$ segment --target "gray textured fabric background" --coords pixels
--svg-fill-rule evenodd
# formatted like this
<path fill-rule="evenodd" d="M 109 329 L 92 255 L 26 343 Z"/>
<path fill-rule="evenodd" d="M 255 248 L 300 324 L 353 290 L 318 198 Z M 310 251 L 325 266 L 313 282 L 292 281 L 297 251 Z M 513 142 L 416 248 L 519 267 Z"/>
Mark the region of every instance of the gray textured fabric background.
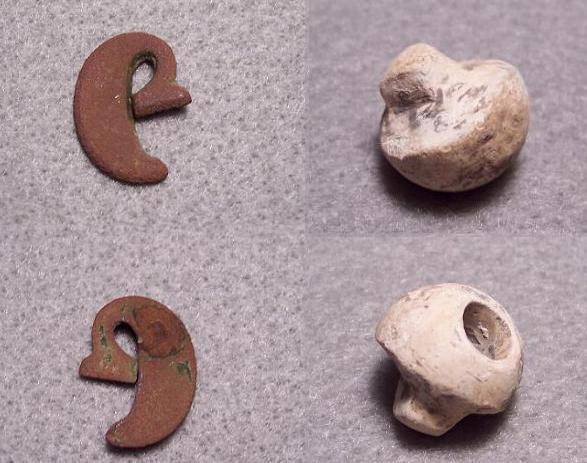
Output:
<path fill-rule="evenodd" d="M 335 229 L 343 233 L 474 231 L 587 231 L 587 133 L 585 129 L 587 84 L 587 2 L 576 0 L 562 2 L 547 0 L 336 0 L 311 0 L 310 7 L 308 172 L 309 184 L 307 216 L 310 231 L 325 232 Z M 530 132 L 517 166 L 495 182 L 473 192 L 453 195 L 429 192 L 406 181 L 385 161 L 378 147 L 379 123 L 384 105 L 377 88 L 391 60 L 404 48 L 416 42 L 428 42 L 456 60 L 482 57 L 503 59 L 518 67 L 529 90 L 531 106 Z"/>
<path fill-rule="evenodd" d="M 303 93 L 306 9 L 298 1 L 115 1 L 1 2 L 0 223 L 0 373 L 0 461 L 33 462 L 123 461 L 127 460 L 223 462 L 262 461 L 299 461 L 303 442 L 300 337 L 300 314 L 302 270 Z M 159 300 L 177 313 L 191 333 L 198 361 L 198 386 L 195 403 L 185 423 L 162 445 L 136 453 L 120 453 L 106 447 L 104 436 L 110 425 L 128 413 L 134 389 L 79 379 L 77 372 L 80 362 L 90 351 L 90 328 L 97 311 L 112 298 L 136 293 Z M 165 182 L 152 187 L 131 187 L 109 179 L 91 165 L 78 144 L 73 124 L 72 101 L 76 77 L 86 57 L 106 38 L 130 30 L 143 30 L 164 38 L 173 47 L 178 63 L 178 82 L 190 90 L 194 102 L 184 111 L 163 115 L 137 124 L 143 146 L 166 162 L 171 173 Z"/>
<path fill-rule="evenodd" d="M 586 424 L 584 322 L 586 315 L 586 238 L 558 232 L 586 232 L 585 91 L 587 6 L 582 2 L 515 1 L 311 1 L 309 10 L 303 1 L 240 0 L 53 2 L 24 1 L 0 3 L 0 373 L 0 462 L 157 461 L 241 462 L 354 461 L 584 461 Z M 520 67 L 532 96 L 533 124 L 519 167 L 484 190 L 456 197 L 439 196 L 411 186 L 389 168 L 375 148 L 381 105 L 376 86 L 392 56 L 417 39 L 428 41 L 455 57 L 488 56 L 503 58 Z M 510 310 L 526 343 L 526 368 L 517 401 L 507 414 L 468 419 L 443 438 L 433 439 L 413 433 L 395 422 L 389 413 L 397 374 L 374 340 L 374 326 L 390 304 L 408 290 L 440 280 L 471 284 L 493 296 Z M 79 379 L 77 369 L 90 350 L 90 328 L 96 312 L 114 297 L 133 294 L 153 297 L 174 310 L 190 330 L 198 361 L 198 387 L 192 411 L 176 433 L 160 445 L 133 453 L 107 448 L 103 437 L 110 425 L 129 413 L 134 388 Z M 178 82 L 190 90 L 194 102 L 185 109 L 137 123 L 142 145 L 169 165 L 167 181 L 151 187 L 133 187 L 108 179 L 87 160 L 76 138 L 72 115 L 73 89 L 83 61 L 105 38 L 136 29 L 163 37 L 173 47 L 178 63 Z M 450 235 L 455 231 L 481 231 L 479 235 Z M 137 80 L 145 82 L 149 74 L 142 69 Z M 120 339 L 123 346 L 133 349 L 128 337 Z"/>

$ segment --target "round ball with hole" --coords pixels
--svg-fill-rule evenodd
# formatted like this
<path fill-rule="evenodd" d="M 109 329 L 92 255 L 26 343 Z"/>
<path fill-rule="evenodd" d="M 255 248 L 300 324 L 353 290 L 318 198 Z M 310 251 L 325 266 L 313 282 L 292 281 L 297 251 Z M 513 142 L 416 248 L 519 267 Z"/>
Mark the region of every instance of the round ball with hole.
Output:
<path fill-rule="evenodd" d="M 469 286 L 451 283 L 424 287 L 407 294 L 391 307 L 376 329 L 376 339 L 395 363 L 401 375 L 395 394 L 393 412 L 395 417 L 410 428 L 429 435 L 438 436 L 444 434 L 463 418 L 471 414 L 494 414 L 503 411 L 507 406 L 520 382 L 523 364 L 521 339 L 511 317 L 501 305 L 489 296 Z"/>

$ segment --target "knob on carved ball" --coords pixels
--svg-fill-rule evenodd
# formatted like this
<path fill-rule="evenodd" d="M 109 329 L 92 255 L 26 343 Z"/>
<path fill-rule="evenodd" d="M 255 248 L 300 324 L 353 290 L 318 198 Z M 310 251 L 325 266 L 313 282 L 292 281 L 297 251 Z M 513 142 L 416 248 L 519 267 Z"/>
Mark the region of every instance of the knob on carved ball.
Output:
<path fill-rule="evenodd" d="M 409 293 L 392 306 L 387 314 L 377 326 L 376 339 L 395 363 L 401 375 L 395 394 L 393 412 L 395 417 L 405 425 L 420 432 L 435 436 L 444 434 L 468 414 L 492 414 L 504 411 L 520 382 L 523 366 L 521 341 L 512 319 L 503 307 L 487 295 L 473 288 L 457 284 L 442 284 L 423 288 Z"/>
<path fill-rule="evenodd" d="M 473 189 L 488 183 L 502 174 L 517 156 L 525 141 L 529 125 L 529 108 L 528 95 L 522 78 L 516 68 L 506 62 L 495 60 L 475 60 L 459 62 L 453 60 L 427 44 L 417 44 L 407 48 L 393 60 L 379 88 L 386 105 L 381 123 L 380 142 L 385 156 L 392 166 L 408 179 L 421 186 L 436 191 L 457 192 Z"/>

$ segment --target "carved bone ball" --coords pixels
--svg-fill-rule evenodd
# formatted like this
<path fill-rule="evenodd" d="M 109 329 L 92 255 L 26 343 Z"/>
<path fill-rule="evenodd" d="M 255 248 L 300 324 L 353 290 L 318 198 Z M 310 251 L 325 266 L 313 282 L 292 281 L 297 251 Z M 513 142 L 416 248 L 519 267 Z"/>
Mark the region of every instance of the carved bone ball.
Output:
<path fill-rule="evenodd" d="M 457 284 L 442 284 L 423 288 L 409 293 L 390 308 L 388 313 L 377 326 L 376 339 L 395 363 L 401 375 L 396 391 L 393 412 L 395 417 L 405 425 L 420 432 L 435 436 L 444 434 L 468 414 L 492 414 L 500 412 L 506 408 L 520 381 L 523 367 L 521 341 L 512 319 L 503 307 L 487 295 L 473 288 Z"/>
<path fill-rule="evenodd" d="M 517 156 L 525 141 L 529 124 L 529 108 L 528 95 L 522 78 L 516 68 L 506 62 L 495 60 L 454 61 L 429 45 L 417 44 L 406 48 L 391 64 L 379 88 L 386 105 L 381 123 L 380 142 L 385 156 L 392 166 L 408 179 L 421 186 L 436 191 L 456 192 L 473 189 L 488 183 L 502 174 Z"/>

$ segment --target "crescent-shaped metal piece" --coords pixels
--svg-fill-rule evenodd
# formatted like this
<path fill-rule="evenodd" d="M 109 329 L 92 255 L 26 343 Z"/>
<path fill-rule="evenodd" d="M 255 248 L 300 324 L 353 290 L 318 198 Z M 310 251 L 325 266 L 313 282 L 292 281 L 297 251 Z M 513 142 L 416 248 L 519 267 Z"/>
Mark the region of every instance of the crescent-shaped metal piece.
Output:
<path fill-rule="evenodd" d="M 161 39 L 149 34 L 136 32 L 122 34 L 109 39 L 96 48 L 86 60 L 79 74 L 74 94 L 74 118 L 78 137 L 83 148 L 92 162 L 105 173 L 118 180 L 136 184 L 160 182 L 166 178 L 168 171 L 166 165 L 158 159 L 147 154 L 142 148 L 135 129 L 134 119 L 151 115 L 166 110 L 182 107 L 192 102 L 188 91 L 176 83 L 176 60 L 170 47 Z M 153 79 L 143 88 L 132 96 L 132 77 L 137 67 L 145 62 L 150 62 L 154 68 Z"/>
<path fill-rule="evenodd" d="M 148 298 L 137 296 L 130 296 L 117 299 L 109 303 L 98 312 L 92 328 L 92 354 L 82 361 L 79 370 L 80 376 L 93 379 L 129 383 L 137 383 L 135 399 L 130 412 L 125 418 L 111 426 L 105 439 L 113 446 L 124 448 L 141 448 L 157 443 L 173 433 L 188 414 L 195 394 L 196 384 L 196 360 L 190 336 L 180 319 L 170 310 L 158 302 Z M 128 325 L 137 336 L 137 361 L 122 350 L 115 340 L 115 328 L 122 324 Z"/>

